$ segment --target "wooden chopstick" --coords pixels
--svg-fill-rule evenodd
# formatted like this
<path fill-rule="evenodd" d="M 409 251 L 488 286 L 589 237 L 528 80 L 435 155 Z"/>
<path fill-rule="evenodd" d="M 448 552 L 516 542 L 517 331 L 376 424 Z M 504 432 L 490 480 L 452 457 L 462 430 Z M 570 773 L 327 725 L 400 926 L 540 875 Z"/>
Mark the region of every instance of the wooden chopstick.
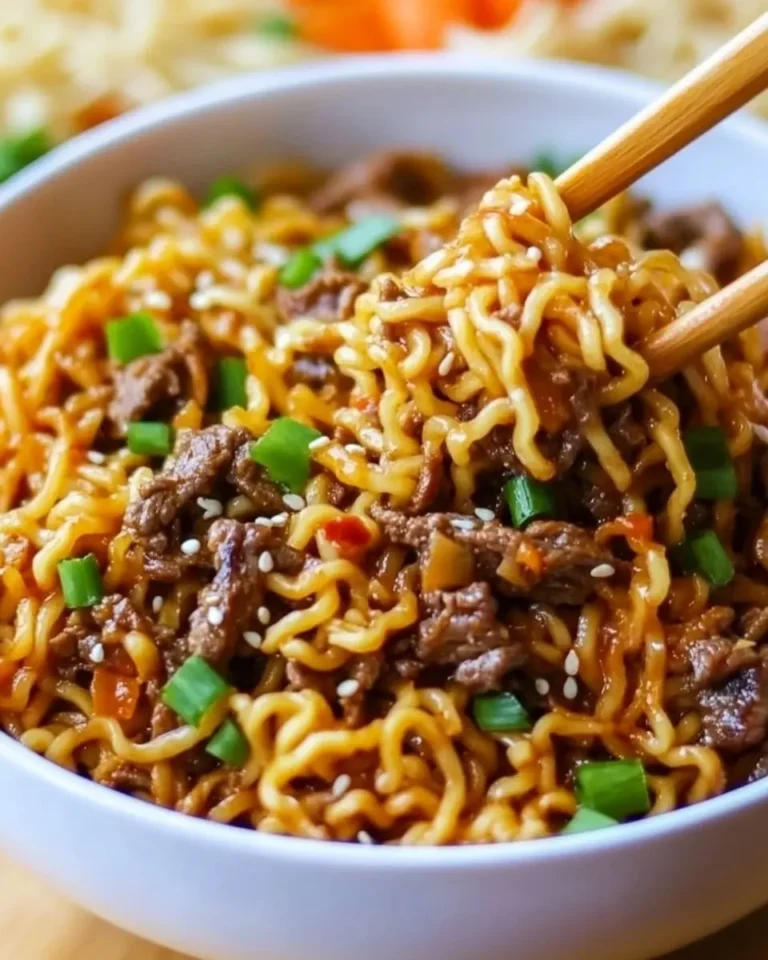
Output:
<path fill-rule="evenodd" d="M 557 178 L 556 184 L 575 222 L 630 186 L 641 177 L 759 94 L 768 86 L 768 13 L 765 13 L 670 89 L 667 93 L 639 113 Z"/>
<path fill-rule="evenodd" d="M 653 379 L 661 379 L 676 372 L 703 353 L 762 319 L 768 319 L 768 261 L 765 261 L 699 304 L 645 340 L 639 348 L 649 365 Z"/>

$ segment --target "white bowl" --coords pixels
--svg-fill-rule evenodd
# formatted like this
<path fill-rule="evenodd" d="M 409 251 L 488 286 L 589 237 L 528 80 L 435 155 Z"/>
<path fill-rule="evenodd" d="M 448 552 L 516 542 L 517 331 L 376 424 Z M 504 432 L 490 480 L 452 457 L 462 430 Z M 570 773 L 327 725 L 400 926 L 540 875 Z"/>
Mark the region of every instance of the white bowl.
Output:
<path fill-rule="evenodd" d="M 661 818 L 592 834 L 507 845 L 435 849 L 354 846 L 275 837 L 196 820 L 150 806 L 79 779 L 0 735 L 0 843 L 94 913 L 150 939 L 211 960 L 408 960 L 564 960 L 638 960 L 663 953 L 730 923 L 768 900 L 768 780 Z M 331 166 L 381 147 L 412 146 L 435 149 L 464 165 L 489 168 L 529 157 L 545 144 L 568 156 L 594 143 L 651 98 L 654 88 L 616 73 L 573 65 L 526 62 L 504 65 L 443 58 L 407 57 L 340 62 L 235 80 L 184 96 L 121 119 L 68 144 L 0 189 L 0 303 L 9 296 L 39 291 L 53 267 L 98 253 L 115 227 L 124 190 L 151 174 L 171 174 L 199 188 L 216 175 L 255 160 L 301 155 Z M 768 131 L 752 121 L 729 122 L 648 178 L 648 189 L 666 204 L 719 196 L 742 220 L 768 219 Z"/>

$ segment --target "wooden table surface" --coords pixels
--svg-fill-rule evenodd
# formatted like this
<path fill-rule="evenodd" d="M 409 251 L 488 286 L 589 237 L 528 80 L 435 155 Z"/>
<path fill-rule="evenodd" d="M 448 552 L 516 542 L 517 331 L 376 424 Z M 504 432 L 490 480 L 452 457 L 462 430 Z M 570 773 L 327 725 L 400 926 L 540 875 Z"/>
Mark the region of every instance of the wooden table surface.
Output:
<path fill-rule="evenodd" d="M 151 945 L 117 929 L 72 905 L 25 870 L 0 854 L 0 957 L 4 960 L 193 960 L 186 956 Z M 684 950 L 663 960 L 764 960 L 768 955 L 768 908 L 699 945 Z"/>

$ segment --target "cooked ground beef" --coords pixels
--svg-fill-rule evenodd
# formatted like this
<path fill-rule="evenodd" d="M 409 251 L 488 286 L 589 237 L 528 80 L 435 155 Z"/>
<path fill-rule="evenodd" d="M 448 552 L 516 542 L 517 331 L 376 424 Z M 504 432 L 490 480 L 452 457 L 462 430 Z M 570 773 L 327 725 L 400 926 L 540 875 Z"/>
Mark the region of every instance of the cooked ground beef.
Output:
<path fill-rule="evenodd" d="M 707 203 L 669 211 L 649 212 L 644 221 L 644 235 L 641 242 L 650 247 L 668 249 L 679 255 L 691 247 L 701 252 L 704 268 L 712 273 L 722 282 L 729 280 L 743 249 L 743 237 L 720 203 Z"/>
<path fill-rule="evenodd" d="M 734 673 L 720 685 L 704 689 L 697 696 L 703 727 L 702 740 L 707 745 L 729 753 L 740 753 L 765 740 L 768 723 L 768 681 L 764 662 L 761 660 Z"/>
<path fill-rule="evenodd" d="M 327 266 L 315 275 L 307 284 L 296 290 L 280 287 L 277 296 L 277 305 L 285 323 L 299 317 L 309 316 L 316 320 L 330 323 L 345 320 L 352 316 L 355 302 L 358 296 L 367 289 L 367 285 L 356 274 L 344 271 L 332 266 Z"/>
<path fill-rule="evenodd" d="M 160 353 L 143 356 L 122 367 L 115 367 L 113 372 L 114 394 L 109 407 L 109 417 L 116 425 L 120 435 L 124 434 L 130 422 L 144 418 L 151 419 L 148 414 L 158 412 L 153 418 L 167 420 L 171 416 L 170 403 L 181 398 L 192 398 L 204 409 L 207 397 L 207 375 L 202 331 L 192 321 L 186 321 L 181 325 L 179 338 Z"/>

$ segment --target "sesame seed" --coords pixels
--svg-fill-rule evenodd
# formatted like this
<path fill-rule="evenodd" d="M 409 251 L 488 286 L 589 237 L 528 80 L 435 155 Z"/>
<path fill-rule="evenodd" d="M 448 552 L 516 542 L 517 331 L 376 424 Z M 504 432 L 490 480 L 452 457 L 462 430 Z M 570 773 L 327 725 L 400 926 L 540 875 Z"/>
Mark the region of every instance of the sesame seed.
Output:
<path fill-rule="evenodd" d="M 103 644 L 97 643 L 90 649 L 89 658 L 93 663 L 102 663 L 105 658 L 105 652 Z"/>
<path fill-rule="evenodd" d="M 475 521 L 467 517 L 457 517 L 455 518 L 451 518 L 450 522 L 451 526 L 458 530 L 468 531 L 475 529 Z"/>
<path fill-rule="evenodd" d="M 702 248 L 698 246 L 690 246 L 682 251 L 679 258 L 683 266 L 689 270 L 703 270 L 707 269 L 707 264 L 706 257 Z"/>
<path fill-rule="evenodd" d="M 547 680 L 543 678 L 537 678 L 535 681 L 535 688 L 537 693 L 541 696 L 546 696 L 549 692 L 550 686 Z"/>
<path fill-rule="evenodd" d="M 195 282 L 195 287 L 199 290 L 204 290 L 214 285 L 215 281 L 213 273 L 209 270 L 203 270 L 197 276 Z"/>
<path fill-rule="evenodd" d="M 345 445 L 345 449 L 348 453 L 353 454 L 361 454 L 365 455 L 366 451 L 364 447 L 359 444 L 354 443 L 350 443 Z"/>
<path fill-rule="evenodd" d="M 540 248 L 532 246 L 527 249 L 526 254 L 527 257 L 534 262 L 537 263 L 542 259 L 543 254 Z"/>
<path fill-rule="evenodd" d="M 260 606 L 257 611 L 257 618 L 261 624 L 268 625 L 271 621 L 271 614 L 268 608 L 264 606 Z"/>
<path fill-rule="evenodd" d="M 155 596 L 152 601 L 151 606 L 154 613 L 158 614 L 162 610 L 164 599 L 160 596 Z"/>
<path fill-rule="evenodd" d="M 575 699 L 578 693 L 578 685 L 576 679 L 573 677 L 568 677 L 563 686 L 563 694 L 567 700 L 571 700 Z"/>
<path fill-rule="evenodd" d="M 183 553 L 188 556 L 196 555 L 201 549 L 201 541 L 195 538 L 191 538 L 182 542 L 180 549 Z"/>
<path fill-rule="evenodd" d="M 374 844 L 374 841 L 370 834 L 366 831 L 362 830 L 357 833 L 357 840 L 360 844 L 369 845 Z"/>
<path fill-rule="evenodd" d="M 205 292 L 201 291 L 191 295 L 189 299 L 189 304 L 193 309 L 198 310 L 206 309 L 209 305 L 209 299 Z"/>
<path fill-rule="evenodd" d="M 580 662 L 578 654 L 575 649 L 571 649 L 565 659 L 564 664 L 565 673 L 572 677 L 578 676 L 580 666 Z"/>
<path fill-rule="evenodd" d="M 306 505 L 306 501 L 300 495 L 289 493 L 282 496 L 282 501 L 287 508 L 293 511 L 301 511 Z"/>
<path fill-rule="evenodd" d="M 278 527 L 283 526 L 287 523 L 288 519 L 288 513 L 282 512 L 272 517 L 270 521 L 270 525 L 274 527 Z"/>
<path fill-rule="evenodd" d="M 105 454 L 98 451 L 87 451 L 86 457 L 91 464 L 97 465 L 101 465 L 105 463 L 107 458 Z"/>
<path fill-rule="evenodd" d="M 595 566 L 591 571 L 591 576 L 594 578 L 608 578 L 614 575 L 616 571 L 612 565 L 605 563 Z"/>
<path fill-rule="evenodd" d="M 339 697 L 344 698 L 353 696 L 360 690 L 360 685 L 358 681 L 350 678 L 343 681 L 338 685 L 336 691 Z"/>
<path fill-rule="evenodd" d="M 223 505 L 219 500 L 205 497 L 197 497 L 197 503 L 204 512 L 203 519 L 209 519 L 221 516 L 223 512 Z"/>
<path fill-rule="evenodd" d="M 244 639 L 248 645 L 255 649 L 259 649 L 262 642 L 262 635 L 255 631 L 246 631 L 242 634 Z"/>
<path fill-rule="evenodd" d="M 308 449 L 312 450 L 312 451 L 321 449 L 326 446 L 330 444 L 330 438 L 326 436 L 320 436 L 311 441 L 308 446 Z"/>
<path fill-rule="evenodd" d="M 153 290 L 147 292 L 144 296 L 144 302 L 146 306 L 152 309 L 165 310 L 172 308 L 172 298 L 166 293 L 159 290 Z"/>
<path fill-rule="evenodd" d="M 208 607 L 207 616 L 208 623 L 214 626 L 218 626 L 222 624 L 224 620 L 224 613 L 219 607 L 215 606 Z"/>
<path fill-rule="evenodd" d="M 222 231 L 221 239 L 225 248 L 233 252 L 242 249 L 246 242 L 246 237 L 245 232 L 237 228 L 228 227 Z"/>
<path fill-rule="evenodd" d="M 489 522 L 495 519 L 495 514 L 493 510 L 487 508 L 477 507 L 474 512 L 476 517 L 480 520 L 484 522 Z"/>
<path fill-rule="evenodd" d="M 257 565 L 259 570 L 264 573 L 268 573 L 274 569 L 274 561 L 270 552 L 264 551 L 259 556 Z"/>
<path fill-rule="evenodd" d="M 762 443 L 768 445 L 768 427 L 761 424 L 752 424 L 754 434 Z"/>
<path fill-rule="evenodd" d="M 331 788 L 331 792 L 334 798 L 339 798 L 345 794 L 351 785 L 351 777 L 346 774 L 340 774 L 335 780 Z"/>
<path fill-rule="evenodd" d="M 447 376 L 450 372 L 453 366 L 455 357 L 453 352 L 449 351 L 441 361 L 438 367 L 438 374 L 442 376 Z"/>
<path fill-rule="evenodd" d="M 268 527 L 271 527 L 273 522 L 271 518 L 265 517 L 256 517 L 253 522 L 257 525 Z"/>
<path fill-rule="evenodd" d="M 341 472 L 345 475 L 350 476 L 355 476 L 357 472 L 357 466 L 353 463 L 348 462 L 343 464 L 341 468 Z"/>

